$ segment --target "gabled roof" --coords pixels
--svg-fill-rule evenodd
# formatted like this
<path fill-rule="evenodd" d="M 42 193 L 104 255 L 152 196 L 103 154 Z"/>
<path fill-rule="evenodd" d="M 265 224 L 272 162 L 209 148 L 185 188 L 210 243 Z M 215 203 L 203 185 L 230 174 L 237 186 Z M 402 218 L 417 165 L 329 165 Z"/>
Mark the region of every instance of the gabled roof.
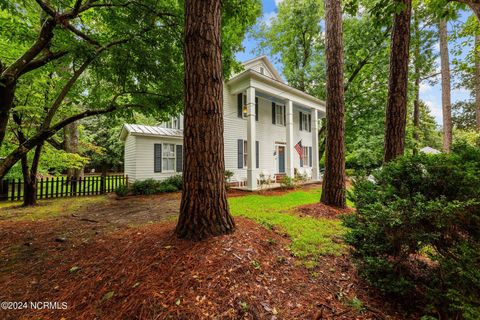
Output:
<path fill-rule="evenodd" d="M 152 136 L 172 138 L 183 138 L 183 130 L 177 129 L 164 128 L 159 126 L 151 126 L 132 124 L 124 124 L 124 125 L 120 134 L 120 139 L 125 140 L 128 134 L 144 136 Z"/>
<path fill-rule="evenodd" d="M 284 82 L 280 74 L 273 65 L 268 58 L 264 55 L 246 61 L 242 63 L 242 64 L 246 70 L 250 69 L 255 66 L 259 64 L 264 63 L 263 64 L 273 76 L 274 79 L 283 83 L 285 83 Z"/>

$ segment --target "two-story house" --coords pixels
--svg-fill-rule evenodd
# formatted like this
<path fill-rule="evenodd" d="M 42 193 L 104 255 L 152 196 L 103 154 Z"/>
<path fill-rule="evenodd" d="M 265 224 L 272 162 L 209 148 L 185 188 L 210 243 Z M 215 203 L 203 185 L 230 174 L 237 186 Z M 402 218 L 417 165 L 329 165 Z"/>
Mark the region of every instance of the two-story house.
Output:
<path fill-rule="evenodd" d="M 262 56 L 243 63 L 244 71 L 232 77 L 224 83 L 224 123 L 225 167 L 234 173 L 232 181 L 251 190 L 257 190 L 260 175 L 266 176 L 287 175 L 293 177 L 295 170 L 308 176 L 313 180 L 320 180 L 318 152 L 318 141 L 319 119 L 325 116 L 325 103 L 317 98 L 290 86 L 284 82 L 278 72 L 266 57 Z M 175 174 L 181 173 L 183 165 L 183 117 L 179 116 L 160 126 L 148 126 L 132 124 L 125 124 L 120 137 L 125 143 L 125 172 L 130 180 L 163 179 Z"/>

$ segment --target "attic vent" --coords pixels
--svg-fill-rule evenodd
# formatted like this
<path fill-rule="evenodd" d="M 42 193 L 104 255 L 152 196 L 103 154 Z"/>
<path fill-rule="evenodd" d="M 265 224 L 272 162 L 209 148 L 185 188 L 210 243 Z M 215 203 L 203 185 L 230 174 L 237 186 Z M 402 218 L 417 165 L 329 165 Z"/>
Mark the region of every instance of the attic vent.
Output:
<path fill-rule="evenodd" d="M 263 67 L 260 67 L 260 72 L 263 76 L 265 74 L 264 69 Z"/>

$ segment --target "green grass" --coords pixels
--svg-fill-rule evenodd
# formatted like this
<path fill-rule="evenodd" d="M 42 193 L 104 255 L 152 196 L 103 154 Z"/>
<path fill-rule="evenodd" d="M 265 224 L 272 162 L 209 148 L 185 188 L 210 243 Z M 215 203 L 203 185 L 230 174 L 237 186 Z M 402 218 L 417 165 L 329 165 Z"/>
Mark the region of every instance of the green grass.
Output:
<path fill-rule="evenodd" d="M 21 207 L 21 202 L 0 203 L 0 207 L 1 211 L 0 216 L 0 220 L 22 221 L 27 220 L 34 221 L 46 219 L 77 212 L 86 206 L 93 204 L 99 204 L 109 200 L 104 196 L 92 196 L 90 197 L 60 198 L 49 200 L 40 200 L 37 206 L 29 207 Z"/>
<path fill-rule="evenodd" d="M 346 246 L 338 240 L 343 236 L 345 229 L 339 220 L 320 218 L 300 217 L 294 213 L 294 209 L 301 205 L 319 202 L 321 191 L 320 189 L 312 189 L 304 191 L 296 191 L 277 196 L 271 196 L 253 195 L 242 197 L 230 198 L 229 201 L 232 215 L 245 217 L 253 220 L 263 225 L 268 228 L 276 227 L 287 233 L 291 237 L 292 241 L 290 249 L 294 255 L 303 259 L 309 264 L 308 260 L 313 261 L 320 255 L 339 255 L 345 252 Z"/>

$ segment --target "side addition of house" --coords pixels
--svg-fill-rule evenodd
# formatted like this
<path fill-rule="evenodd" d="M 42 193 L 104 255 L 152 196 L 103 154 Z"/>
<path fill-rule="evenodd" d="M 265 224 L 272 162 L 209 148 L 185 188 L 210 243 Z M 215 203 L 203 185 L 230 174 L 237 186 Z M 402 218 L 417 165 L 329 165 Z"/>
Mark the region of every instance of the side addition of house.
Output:
<path fill-rule="evenodd" d="M 311 180 L 320 181 L 318 151 L 318 141 L 319 119 L 325 116 L 325 103 L 315 97 L 291 87 L 283 81 L 278 72 L 264 55 L 243 63 L 244 71 L 231 77 L 224 85 L 224 121 L 225 167 L 234 173 L 232 182 L 249 190 L 257 190 L 260 176 L 275 178 L 284 175 L 293 176 L 297 173 L 305 175 Z M 159 126 L 149 126 L 125 124 L 120 137 L 125 143 L 125 172 L 132 181 L 151 178 L 160 180 L 175 174 L 181 173 L 183 164 L 183 120 L 181 116 Z"/>

